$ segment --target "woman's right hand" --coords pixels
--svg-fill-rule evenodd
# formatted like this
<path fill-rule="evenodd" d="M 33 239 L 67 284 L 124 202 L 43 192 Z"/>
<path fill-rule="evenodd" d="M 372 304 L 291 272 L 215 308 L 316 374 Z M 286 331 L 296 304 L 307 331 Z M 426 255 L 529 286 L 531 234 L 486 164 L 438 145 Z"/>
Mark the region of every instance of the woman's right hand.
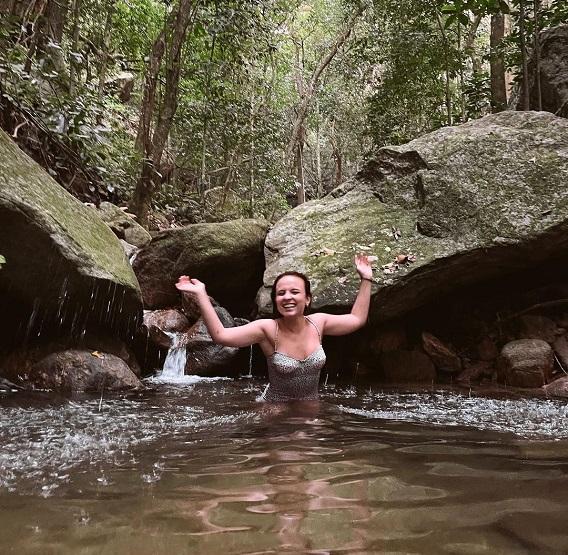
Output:
<path fill-rule="evenodd" d="M 205 284 L 197 279 L 183 275 L 179 277 L 178 281 L 175 285 L 178 290 L 184 292 L 188 293 L 197 298 L 202 295 L 206 295 Z"/>

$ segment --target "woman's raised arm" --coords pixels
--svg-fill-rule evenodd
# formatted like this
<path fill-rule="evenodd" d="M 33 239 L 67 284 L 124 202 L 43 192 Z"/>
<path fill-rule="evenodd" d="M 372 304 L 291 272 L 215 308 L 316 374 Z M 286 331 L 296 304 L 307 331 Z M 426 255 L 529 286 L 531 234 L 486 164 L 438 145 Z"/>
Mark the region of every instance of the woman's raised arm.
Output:
<path fill-rule="evenodd" d="M 372 275 L 372 267 L 366 255 L 357 255 L 355 258 L 355 265 L 361 279 L 360 287 L 355 301 L 350 314 L 339 315 L 327 314 L 322 313 L 315 315 L 321 324 L 322 333 L 329 335 L 345 335 L 353 332 L 359 329 L 365 325 L 367 321 L 369 310 L 371 293 Z"/>
<path fill-rule="evenodd" d="M 185 294 L 189 294 L 197 302 L 208 331 L 214 342 L 222 345 L 234 347 L 245 347 L 254 344 L 259 343 L 267 337 L 266 333 L 268 320 L 257 320 L 244 325 L 230 328 L 225 328 L 219 318 L 212 304 L 206 291 L 205 284 L 198 280 L 187 276 L 181 276 L 176 284 L 176 288 Z"/>

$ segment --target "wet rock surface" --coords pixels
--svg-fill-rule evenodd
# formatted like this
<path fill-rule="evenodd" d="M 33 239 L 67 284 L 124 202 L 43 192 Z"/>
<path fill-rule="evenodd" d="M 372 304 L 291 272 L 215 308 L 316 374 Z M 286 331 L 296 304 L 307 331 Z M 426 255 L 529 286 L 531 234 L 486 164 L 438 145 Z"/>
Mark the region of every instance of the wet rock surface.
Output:
<path fill-rule="evenodd" d="M 143 387 L 141 382 L 122 359 L 112 354 L 77 350 L 69 350 L 51 354 L 34 364 L 25 380 L 27 384 L 37 389 L 47 389 L 62 392 L 89 392 L 118 391 Z"/>
<path fill-rule="evenodd" d="M 37 164 L 21 151 L 5 133 L 0 130 L 0 251 L 7 261 L 0 272 L 0 333 L 3 338 L 3 347 L 15 345 L 43 334 L 61 335 L 66 334 L 78 335 L 91 328 L 101 325 L 126 338 L 133 333 L 141 316 L 141 296 L 139 286 L 118 239 L 101 220 L 94 209 L 85 206 L 61 187 Z"/>
<path fill-rule="evenodd" d="M 159 346 L 167 349 L 171 347 L 172 343 L 172 336 L 167 334 L 187 332 L 190 324 L 185 315 L 177 309 L 161 309 L 163 310 L 147 311 L 144 315 L 143 324 L 147 330 L 150 340 Z"/>

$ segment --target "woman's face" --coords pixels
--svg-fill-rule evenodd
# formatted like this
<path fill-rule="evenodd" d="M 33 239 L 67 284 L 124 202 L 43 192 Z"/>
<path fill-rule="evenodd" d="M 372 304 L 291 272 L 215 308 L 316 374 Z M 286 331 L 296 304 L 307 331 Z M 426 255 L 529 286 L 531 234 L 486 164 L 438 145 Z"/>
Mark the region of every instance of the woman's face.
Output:
<path fill-rule="evenodd" d="M 279 314 L 285 317 L 302 315 L 312 299 L 306 295 L 304 280 L 297 276 L 290 276 L 286 275 L 279 279 L 276 285 L 275 298 L 276 308 Z"/>

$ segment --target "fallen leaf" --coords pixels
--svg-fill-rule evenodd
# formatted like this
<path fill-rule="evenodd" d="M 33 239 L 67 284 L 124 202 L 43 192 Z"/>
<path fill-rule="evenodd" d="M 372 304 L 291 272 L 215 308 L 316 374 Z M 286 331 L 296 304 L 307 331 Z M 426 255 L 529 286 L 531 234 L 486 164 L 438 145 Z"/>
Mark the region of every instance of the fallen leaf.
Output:
<path fill-rule="evenodd" d="M 104 359 L 104 355 L 98 351 L 95 351 L 91 352 L 91 355 L 98 358 L 103 359 Z"/>

